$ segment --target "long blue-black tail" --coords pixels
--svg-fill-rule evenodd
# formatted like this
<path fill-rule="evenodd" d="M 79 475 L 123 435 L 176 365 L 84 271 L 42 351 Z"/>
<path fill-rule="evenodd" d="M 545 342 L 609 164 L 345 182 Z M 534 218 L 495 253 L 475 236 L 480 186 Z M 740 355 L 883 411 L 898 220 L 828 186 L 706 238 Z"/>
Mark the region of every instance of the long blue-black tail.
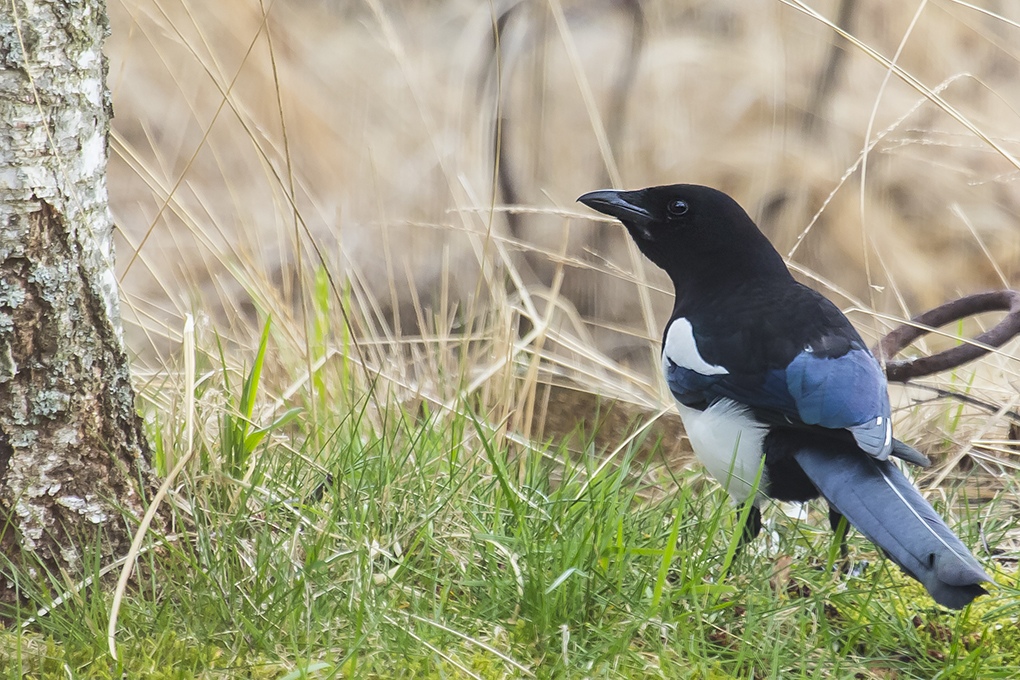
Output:
<path fill-rule="evenodd" d="M 825 446 L 806 444 L 793 451 L 793 456 L 824 498 L 858 530 L 881 549 L 910 576 L 921 582 L 936 602 L 950 608 L 961 609 L 986 591 L 980 584 L 991 580 L 967 548 L 897 467 L 890 461 L 879 461 L 853 446 Z"/>

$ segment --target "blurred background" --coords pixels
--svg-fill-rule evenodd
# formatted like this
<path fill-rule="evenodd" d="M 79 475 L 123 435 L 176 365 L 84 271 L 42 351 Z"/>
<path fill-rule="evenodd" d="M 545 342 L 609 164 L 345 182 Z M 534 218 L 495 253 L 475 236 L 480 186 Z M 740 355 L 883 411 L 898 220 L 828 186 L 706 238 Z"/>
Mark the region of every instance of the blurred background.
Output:
<path fill-rule="evenodd" d="M 888 2 L 884 0 L 624 0 L 481 2 L 465 1 L 121 0 L 110 3 L 109 80 L 115 110 L 108 187 L 119 234 L 118 259 L 129 344 L 140 371 L 166 364 L 189 311 L 227 340 L 246 346 L 268 312 L 281 322 L 297 354 L 308 353 L 314 301 L 333 280 L 331 333 L 344 325 L 335 300 L 346 295 L 350 322 L 377 366 L 391 365 L 405 388 L 443 393 L 435 341 L 477 331 L 481 343 L 457 385 L 484 386 L 496 362 L 510 373 L 668 408 L 655 369 L 659 333 L 672 305 L 668 278 L 638 256 L 619 224 L 597 220 L 574 199 L 592 189 L 687 182 L 711 185 L 730 193 L 746 208 L 803 279 L 846 309 L 870 342 L 908 317 L 962 294 L 1015 285 L 1020 274 L 1020 181 L 1020 4 L 1008 0 Z M 996 405 L 1015 397 L 1015 367 L 1000 357 L 985 388 Z"/>

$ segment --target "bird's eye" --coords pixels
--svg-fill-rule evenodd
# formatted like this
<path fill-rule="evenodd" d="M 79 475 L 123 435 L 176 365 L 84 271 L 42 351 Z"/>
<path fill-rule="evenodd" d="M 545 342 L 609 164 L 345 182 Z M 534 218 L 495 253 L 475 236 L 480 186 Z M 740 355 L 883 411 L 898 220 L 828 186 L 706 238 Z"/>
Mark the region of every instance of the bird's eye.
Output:
<path fill-rule="evenodd" d="M 667 209 L 670 214 L 676 216 L 682 215 L 688 212 L 689 208 L 688 204 L 682 200 L 674 200 L 667 205 Z"/>

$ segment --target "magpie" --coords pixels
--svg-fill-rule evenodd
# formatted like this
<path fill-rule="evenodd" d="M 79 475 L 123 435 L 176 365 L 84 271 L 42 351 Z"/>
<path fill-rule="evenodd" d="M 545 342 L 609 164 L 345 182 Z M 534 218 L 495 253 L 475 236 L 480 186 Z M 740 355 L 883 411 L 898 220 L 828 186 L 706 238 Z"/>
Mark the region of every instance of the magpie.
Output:
<path fill-rule="evenodd" d="M 643 254 L 671 277 L 676 302 L 662 338 L 662 370 L 698 459 L 738 503 L 751 503 L 740 545 L 756 537 L 761 530 L 761 505 L 766 498 L 803 502 L 822 497 L 828 502 L 830 525 L 838 534 L 844 517 L 944 606 L 959 610 L 987 591 L 979 584 L 991 580 L 971 553 L 890 459 L 890 455 L 923 467 L 930 463 L 926 457 L 893 436 L 886 379 L 882 368 L 851 323 L 831 301 L 793 278 L 783 259 L 739 204 L 723 192 L 704 186 L 680 184 L 629 191 L 594 191 L 578 198 L 581 203 L 621 221 Z"/>

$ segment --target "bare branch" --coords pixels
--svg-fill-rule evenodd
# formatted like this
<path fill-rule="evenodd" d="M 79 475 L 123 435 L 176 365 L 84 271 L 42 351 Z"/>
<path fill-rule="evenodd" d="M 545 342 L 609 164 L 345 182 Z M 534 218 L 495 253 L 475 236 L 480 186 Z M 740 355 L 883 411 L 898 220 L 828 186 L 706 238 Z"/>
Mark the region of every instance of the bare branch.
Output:
<path fill-rule="evenodd" d="M 873 351 L 880 359 L 886 358 L 886 374 L 889 381 L 906 382 L 912 379 L 952 369 L 974 360 L 989 352 L 991 348 L 999 347 L 1020 333 L 1020 292 L 1012 290 L 1001 290 L 970 295 L 951 301 L 918 315 L 907 324 L 901 325 L 885 336 Z M 932 355 L 903 360 L 889 360 L 917 339 L 929 333 L 934 329 L 970 316 L 993 311 L 1008 311 L 1007 315 L 993 328 L 968 342 Z"/>

